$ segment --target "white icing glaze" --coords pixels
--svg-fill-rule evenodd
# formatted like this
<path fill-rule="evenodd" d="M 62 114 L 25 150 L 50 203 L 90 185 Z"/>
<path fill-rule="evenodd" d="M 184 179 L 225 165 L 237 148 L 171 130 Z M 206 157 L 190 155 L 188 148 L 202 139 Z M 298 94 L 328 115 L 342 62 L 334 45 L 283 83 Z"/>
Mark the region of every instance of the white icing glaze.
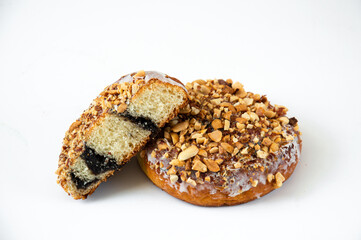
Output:
<path fill-rule="evenodd" d="M 188 91 L 187 90 L 184 85 L 166 76 L 168 75 L 165 74 L 160 72 L 154 71 L 145 71 L 145 74 L 144 81 L 147 82 L 152 79 L 157 79 L 163 82 L 168 83 L 181 87 L 186 91 Z M 133 76 L 130 75 L 132 74 L 129 74 L 122 77 L 118 80 L 119 83 L 124 82 L 130 82 L 134 80 Z"/>
<path fill-rule="evenodd" d="M 259 184 L 266 185 L 267 174 L 271 173 L 274 174 L 281 169 L 280 166 L 281 163 L 285 163 L 282 167 L 283 170 L 295 163 L 300 156 L 300 146 L 298 143 L 299 139 L 296 136 L 293 141 L 281 147 L 279 151 L 278 159 L 273 162 L 269 168 L 269 170 L 266 175 L 266 173 L 262 173 L 255 176 L 252 176 L 254 180 L 258 180 Z M 228 182 L 227 188 L 223 189 L 221 192 L 228 194 L 229 197 L 234 197 L 242 193 L 247 191 L 252 188 L 252 185 L 248 178 L 252 177 L 246 174 L 242 173 L 237 173 L 241 169 L 227 169 L 231 172 L 235 172 L 234 182 Z M 188 187 L 193 187 L 192 185 L 186 182 L 180 182 L 182 183 L 175 182 L 177 183 L 169 183 L 169 185 L 175 189 L 180 192 L 188 192 Z M 204 184 L 198 184 L 194 187 L 198 190 L 201 191 L 205 189 L 209 191 L 209 194 L 215 194 L 217 191 L 211 183 L 206 183 Z M 156 164 L 158 162 L 166 160 L 163 156 L 158 159 L 151 157 L 151 151 L 148 151 L 147 156 L 148 162 L 152 164 Z M 162 178 L 167 179 L 170 177 L 166 173 L 166 168 L 163 168 L 160 173 Z M 288 155 L 286 151 L 290 151 L 290 157 L 286 162 L 282 158 Z M 219 172 L 217 173 L 212 173 L 211 177 L 219 177 Z M 169 142 L 165 139 L 166 142 L 169 146 Z"/>
<path fill-rule="evenodd" d="M 190 184 L 186 182 L 182 182 L 178 184 L 178 186 L 179 184 L 178 189 L 175 183 L 171 185 L 173 186 L 172 187 L 177 189 L 178 191 L 184 193 L 182 192 L 187 192 L 188 194 L 188 186 L 190 186 Z"/>

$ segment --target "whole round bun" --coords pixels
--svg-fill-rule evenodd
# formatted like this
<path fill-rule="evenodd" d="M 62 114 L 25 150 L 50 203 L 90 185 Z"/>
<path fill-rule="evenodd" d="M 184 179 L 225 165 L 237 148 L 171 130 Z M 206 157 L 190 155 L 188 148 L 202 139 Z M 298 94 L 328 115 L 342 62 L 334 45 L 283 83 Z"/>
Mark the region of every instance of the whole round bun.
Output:
<path fill-rule="evenodd" d="M 154 141 L 146 146 L 138 155 L 139 164 L 145 173 L 154 184 L 171 195 L 175 197 L 190 203 L 203 206 L 216 206 L 241 204 L 258 198 L 281 186 L 292 174 L 299 160 L 302 144 L 296 118 L 290 118 L 286 117 L 287 107 L 271 105 L 266 96 L 262 96 L 245 91 L 242 84 L 228 80 L 217 79 L 219 80 L 197 80 L 186 85 L 189 95 L 189 103 L 186 108 L 182 109 L 177 117 L 168 123 L 159 137 Z"/>

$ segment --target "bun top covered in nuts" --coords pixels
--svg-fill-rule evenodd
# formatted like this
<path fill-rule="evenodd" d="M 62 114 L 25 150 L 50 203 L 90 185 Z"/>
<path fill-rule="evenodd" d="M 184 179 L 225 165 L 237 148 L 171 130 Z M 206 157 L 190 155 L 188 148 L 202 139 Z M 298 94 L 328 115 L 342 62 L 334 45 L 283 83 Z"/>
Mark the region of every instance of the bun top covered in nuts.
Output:
<path fill-rule="evenodd" d="M 233 83 L 231 79 L 225 80 L 219 79 L 217 80 L 197 80 L 186 85 L 189 96 L 189 104 L 181 110 L 179 115 L 167 124 L 163 132 L 163 136 L 157 139 L 156 143 L 151 144 L 140 154 L 148 158 L 148 164 L 164 178 L 169 179 L 172 186 L 180 192 L 188 191 L 189 186 L 201 190 L 209 190 L 209 194 L 213 194 L 218 191 L 233 197 L 260 184 L 273 183 L 276 188 L 281 186 L 285 179 L 279 171 L 295 163 L 300 153 L 300 145 L 301 141 L 296 118 L 286 118 L 287 108 L 282 106 L 271 105 L 267 98 L 244 90 L 243 85 L 237 82 Z"/>
<path fill-rule="evenodd" d="M 184 85 L 177 79 L 162 73 L 153 71 L 145 71 L 141 70 L 124 76 L 114 83 L 108 86 L 94 99 L 90 105 L 74 123 L 70 127 L 66 133 L 63 142 L 62 150 L 59 159 L 58 168 L 56 172 L 58 176 L 58 181 L 64 189 L 68 189 L 67 185 L 70 179 L 69 170 L 85 149 L 85 143 L 88 139 L 89 132 L 109 113 L 120 114 L 125 113 L 129 107 L 129 104 L 143 88 L 150 85 L 153 81 L 155 82 L 159 81 L 185 89 Z"/>
<path fill-rule="evenodd" d="M 185 91 L 186 89 L 182 82 L 175 78 L 163 73 L 155 71 L 145 71 L 141 70 L 141 71 L 130 73 L 132 74 L 125 75 L 120 78 L 116 83 L 135 82 L 138 80 L 141 80 L 145 82 L 145 83 L 149 81 L 155 79 L 164 82 L 168 83 L 182 87 Z"/>

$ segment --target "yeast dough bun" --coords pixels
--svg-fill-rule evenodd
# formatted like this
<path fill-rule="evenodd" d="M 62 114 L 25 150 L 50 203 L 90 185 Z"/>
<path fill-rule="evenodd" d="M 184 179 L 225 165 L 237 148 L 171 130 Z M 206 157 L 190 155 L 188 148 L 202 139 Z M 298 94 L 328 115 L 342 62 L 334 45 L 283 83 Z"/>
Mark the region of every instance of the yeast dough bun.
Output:
<path fill-rule="evenodd" d="M 246 92 L 240 83 L 218 79 L 219 80 L 198 80 L 186 85 L 189 95 L 189 103 L 176 118 L 166 125 L 160 137 L 154 142 L 150 143 L 138 155 L 140 166 L 153 183 L 171 195 L 175 197 L 190 203 L 203 206 L 211 206 L 234 205 L 247 202 L 258 198 L 281 186 L 291 175 L 299 161 L 301 149 L 301 138 L 296 118 L 286 116 L 287 108 L 282 106 L 271 105 L 266 96 Z"/>

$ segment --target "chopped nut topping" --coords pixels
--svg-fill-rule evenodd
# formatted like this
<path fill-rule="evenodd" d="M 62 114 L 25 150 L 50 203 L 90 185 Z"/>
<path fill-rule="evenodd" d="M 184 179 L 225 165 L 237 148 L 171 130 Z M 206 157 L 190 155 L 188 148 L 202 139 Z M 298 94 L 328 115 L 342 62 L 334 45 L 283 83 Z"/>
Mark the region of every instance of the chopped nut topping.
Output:
<path fill-rule="evenodd" d="M 201 129 L 201 123 L 199 122 L 195 122 L 194 127 L 194 129 L 198 131 L 199 130 Z"/>
<path fill-rule="evenodd" d="M 205 85 L 207 82 L 206 81 L 201 79 L 196 79 L 198 80 L 193 81 L 201 85 Z"/>
<path fill-rule="evenodd" d="M 167 138 L 165 139 L 170 140 L 171 138 L 170 133 L 168 131 L 164 131 L 164 138 Z"/>
<path fill-rule="evenodd" d="M 243 112 L 248 110 L 247 105 L 245 104 L 240 104 L 236 106 L 235 106 L 237 111 L 239 112 Z"/>
<path fill-rule="evenodd" d="M 274 175 L 272 174 L 268 174 L 267 176 L 267 180 L 270 184 L 274 178 Z"/>
<path fill-rule="evenodd" d="M 245 124 L 242 124 L 238 122 L 237 121 L 236 126 L 237 128 L 243 130 L 241 129 L 245 129 Z"/>
<path fill-rule="evenodd" d="M 239 168 L 243 165 L 239 162 L 236 162 L 234 165 L 235 168 Z"/>
<path fill-rule="evenodd" d="M 223 116 L 225 119 L 230 120 L 230 118 L 232 114 L 232 112 L 230 111 L 225 113 L 224 112 Z"/>
<path fill-rule="evenodd" d="M 205 157 L 207 157 L 207 152 L 205 151 L 206 150 L 200 149 L 198 153 L 198 155 Z"/>
<path fill-rule="evenodd" d="M 228 153 L 232 154 L 234 149 L 230 144 L 223 142 L 222 141 L 221 145 Z"/>
<path fill-rule="evenodd" d="M 230 102 L 234 102 L 239 100 L 239 97 L 235 96 L 232 95 L 230 98 Z"/>
<path fill-rule="evenodd" d="M 193 145 L 188 148 L 184 150 L 178 155 L 178 159 L 181 160 L 186 160 L 195 156 L 199 151 L 199 149 L 194 145 Z"/>
<path fill-rule="evenodd" d="M 281 187 L 283 183 L 285 180 L 284 176 L 279 172 L 277 172 L 275 176 L 276 184 L 275 182 L 275 187 L 277 188 Z"/>
<path fill-rule="evenodd" d="M 185 166 L 185 162 L 178 159 L 174 159 L 168 164 L 179 167 Z"/>
<path fill-rule="evenodd" d="M 259 121 L 259 118 L 257 114 L 253 112 L 252 112 L 249 114 L 250 118 L 250 119 L 252 122 Z"/>
<path fill-rule="evenodd" d="M 217 130 L 215 131 L 214 131 L 208 134 L 209 137 L 215 142 L 219 142 L 222 138 L 222 132 L 218 130 Z"/>
<path fill-rule="evenodd" d="M 141 78 L 145 77 L 145 71 L 143 70 L 141 70 L 137 72 L 133 77 L 134 78 Z"/>
<path fill-rule="evenodd" d="M 201 111 L 199 109 L 192 107 L 191 115 L 192 113 L 192 115 L 196 115 Z"/>
<path fill-rule="evenodd" d="M 227 102 L 223 102 L 225 103 L 221 103 L 220 105 L 228 109 L 233 113 L 236 113 L 237 112 L 235 107 L 231 104 Z"/>
<path fill-rule="evenodd" d="M 232 156 L 235 156 L 239 151 L 239 149 L 238 148 L 234 148 L 234 151 L 232 152 Z"/>
<path fill-rule="evenodd" d="M 155 165 L 172 175 L 171 182 L 183 181 L 193 186 L 207 182 L 219 181 L 223 189 L 229 189 L 236 180 L 234 176 L 239 171 L 244 171 L 250 174 L 251 178 L 247 184 L 257 188 L 261 176 L 265 176 L 268 182 L 276 185 L 275 187 L 281 186 L 283 181 L 279 172 L 275 175 L 270 173 L 272 164 L 279 159 L 278 153 L 285 154 L 284 152 L 278 152 L 289 142 L 300 135 L 296 119 L 285 117 L 287 109 L 281 106 L 271 105 L 266 97 L 244 91 L 242 84 L 228 80 L 198 80 L 187 84 L 190 102 L 175 119 L 170 122 L 165 128 L 164 136 L 167 140 L 168 145 L 160 145 L 157 151 L 157 156 L 164 156 L 160 160 L 164 165 L 159 164 Z"/>
<path fill-rule="evenodd" d="M 259 94 L 255 94 L 253 97 L 254 100 L 256 101 L 260 100 L 261 96 Z"/>
<path fill-rule="evenodd" d="M 123 113 L 127 108 L 127 104 L 123 103 L 119 105 L 117 109 L 118 114 L 119 113 Z"/>
<path fill-rule="evenodd" d="M 197 185 L 195 181 L 193 179 L 189 178 L 185 181 L 194 187 Z"/>
<path fill-rule="evenodd" d="M 200 133 L 195 133 L 191 135 L 191 138 L 194 139 L 200 138 L 204 135 Z"/>
<path fill-rule="evenodd" d="M 163 150 L 168 148 L 168 147 L 167 143 L 163 142 L 161 143 L 159 143 L 157 147 L 158 147 L 159 150 Z"/>
<path fill-rule="evenodd" d="M 220 128 L 223 128 L 223 125 L 220 119 L 215 119 L 214 121 L 213 119 L 212 126 L 215 130 L 216 130 Z"/>
<path fill-rule="evenodd" d="M 174 166 L 173 166 L 168 170 L 167 175 L 173 175 L 177 173 L 177 172 Z"/>
<path fill-rule="evenodd" d="M 278 126 L 274 128 L 274 132 L 279 132 L 279 134 L 282 130 L 282 128 L 279 124 Z"/>
<path fill-rule="evenodd" d="M 243 118 L 247 120 L 250 120 L 250 117 L 248 113 L 243 113 L 242 115 L 242 119 Z"/>
<path fill-rule="evenodd" d="M 206 140 L 206 138 L 202 137 L 196 139 L 197 144 L 201 144 L 205 142 Z"/>
<path fill-rule="evenodd" d="M 264 114 L 265 116 L 269 118 L 273 118 L 276 114 L 275 112 L 271 111 L 266 111 Z"/>
<path fill-rule="evenodd" d="M 171 126 L 174 126 L 180 121 L 176 118 L 172 120 L 169 122 L 170 127 Z"/>
<path fill-rule="evenodd" d="M 199 160 L 197 160 L 193 161 L 192 171 L 193 170 L 194 170 L 202 172 L 206 172 L 207 170 L 207 166 L 204 164 Z"/>
<path fill-rule="evenodd" d="M 272 143 L 270 147 L 270 151 L 273 152 L 275 152 L 279 150 L 279 145 L 276 143 Z"/>
<path fill-rule="evenodd" d="M 261 150 L 260 150 L 258 151 L 257 152 L 257 157 L 262 158 L 266 158 L 268 155 L 269 154 Z"/>
<path fill-rule="evenodd" d="M 223 159 L 219 159 L 215 160 L 215 161 L 219 166 L 223 161 Z"/>
<path fill-rule="evenodd" d="M 286 117 L 281 117 L 277 119 L 282 123 L 283 126 L 288 124 L 289 123 L 289 119 Z"/>
<path fill-rule="evenodd" d="M 170 175 L 170 179 L 171 183 L 174 183 L 178 181 L 178 176 L 176 175 Z"/>
<path fill-rule="evenodd" d="M 209 151 L 211 154 L 216 153 L 220 150 L 219 149 L 218 147 L 214 147 L 209 150 Z"/>
<path fill-rule="evenodd" d="M 220 170 L 219 166 L 216 161 L 209 159 L 205 159 L 203 160 L 206 165 L 210 171 L 214 172 L 218 172 Z"/>
<path fill-rule="evenodd" d="M 183 144 L 185 140 L 184 134 L 183 136 L 182 134 L 179 138 L 179 142 L 177 143 L 182 144 Z"/>
<path fill-rule="evenodd" d="M 173 144 L 176 144 L 179 140 L 179 135 L 176 133 L 170 133 Z"/>
<path fill-rule="evenodd" d="M 189 161 L 186 161 L 185 169 L 186 171 L 191 170 L 191 161 L 187 160 Z"/>
<path fill-rule="evenodd" d="M 221 114 L 221 110 L 219 109 L 214 109 L 214 113 L 213 117 L 216 118 L 220 118 Z"/>
<path fill-rule="evenodd" d="M 270 146 L 272 143 L 272 141 L 267 137 L 263 139 L 262 144 L 266 146 Z"/>
<path fill-rule="evenodd" d="M 241 153 L 243 155 L 247 155 L 248 153 L 248 147 L 247 147 L 243 149 L 242 148 Z"/>
<path fill-rule="evenodd" d="M 289 119 L 289 124 L 294 127 L 296 127 L 298 120 L 294 117 L 293 117 Z"/>
<path fill-rule="evenodd" d="M 264 108 L 260 107 L 259 106 L 256 110 L 256 114 L 260 117 L 264 116 L 265 111 Z"/>
<path fill-rule="evenodd" d="M 210 92 L 211 91 L 210 88 L 204 85 L 202 85 L 200 89 L 200 92 L 206 95 L 208 95 Z"/>
<path fill-rule="evenodd" d="M 285 141 L 291 141 L 295 138 L 291 135 L 287 135 L 285 139 L 287 140 Z"/>
<path fill-rule="evenodd" d="M 248 122 L 248 120 L 244 118 L 236 118 L 236 121 L 242 124 L 244 124 Z"/>
<path fill-rule="evenodd" d="M 229 130 L 230 126 L 230 121 L 229 120 L 225 120 L 224 125 L 224 129 L 225 131 Z"/>
<path fill-rule="evenodd" d="M 249 106 L 253 104 L 253 99 L 251 98 L 245 98 L 243 99 L 247 106 Z"/>
<path fill-rule="evenodd" d="M 220 104 L 222 101 L 222 99 L 220 98 L 216 99 L 212 99 L 210 100 L 212 104 L 219 105 L 220 105 Z"/>
<path fill-rule="evenodd" d="M 252 187 L 256 187 L 258 184 L 258 180 L 254 180 L 251 178 L 250 180 Z"/>
<path fill-rule="evenodd" d="M 235 82 L 234 84 L 233 82 L 232 88 L 237 89 L 237 90 L 242 89 L 243 91 L 243 85 L 241 83 L 237 82 Z"/>
<path fill-rule="evenodd" d="M 179 132 L 187 129 L 189 125 L 189 122 L 188 121 L 184 121 L 184 122 L 179 123 L 172 127 L 172 131 L 175 132 Z"/>

